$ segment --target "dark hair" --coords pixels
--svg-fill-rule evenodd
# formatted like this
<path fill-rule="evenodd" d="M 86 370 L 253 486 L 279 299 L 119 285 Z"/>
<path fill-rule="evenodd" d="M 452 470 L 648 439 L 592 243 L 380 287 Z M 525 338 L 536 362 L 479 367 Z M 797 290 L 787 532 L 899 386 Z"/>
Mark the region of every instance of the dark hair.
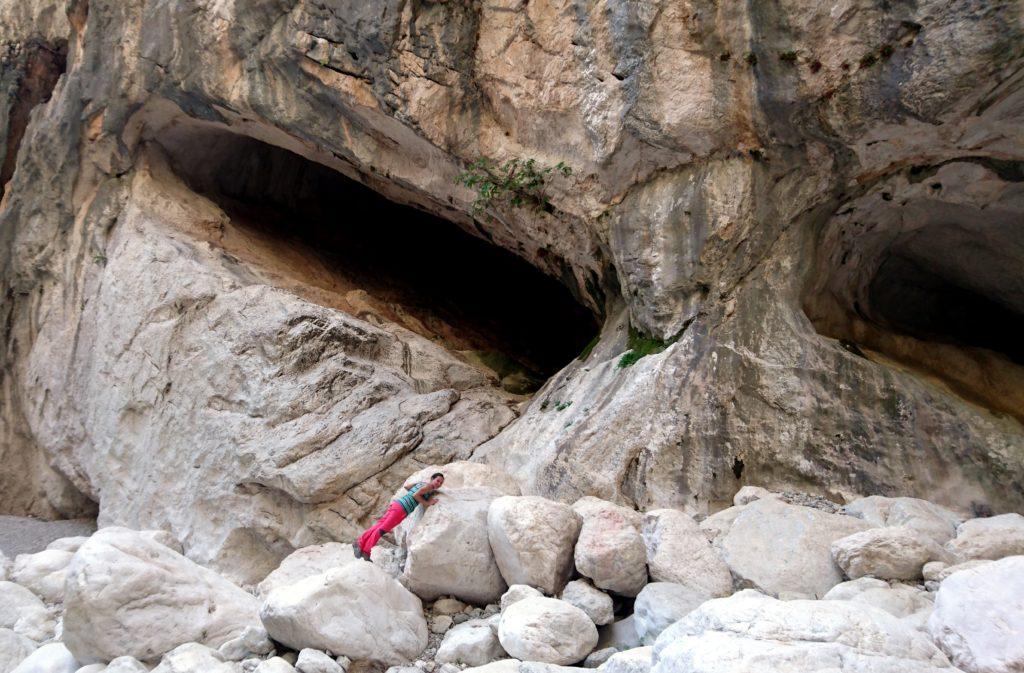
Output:
<path fill-rule="evenodd" d="M 436 479 L 434 478 L 440 477 L 444 480 L 444 476 L 443 473 L 438 472 L 431 475 L 431 480 Z"/>

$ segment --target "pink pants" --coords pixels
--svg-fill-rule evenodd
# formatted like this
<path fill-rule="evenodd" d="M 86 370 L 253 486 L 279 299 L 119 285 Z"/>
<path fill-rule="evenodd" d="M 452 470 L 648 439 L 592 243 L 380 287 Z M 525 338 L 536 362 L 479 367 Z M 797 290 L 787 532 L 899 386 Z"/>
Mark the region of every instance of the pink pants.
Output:
<path fill-rule="evenodd" d="M 385 533 L 389 532 L 405 519 L 407 515 L 401 504 L 393 501 L 390 504 L 385 514 L 372 526 L 361 535 L 358 541 L 358 546 L 366 555 L 370 554 L 371 550 Z"/>

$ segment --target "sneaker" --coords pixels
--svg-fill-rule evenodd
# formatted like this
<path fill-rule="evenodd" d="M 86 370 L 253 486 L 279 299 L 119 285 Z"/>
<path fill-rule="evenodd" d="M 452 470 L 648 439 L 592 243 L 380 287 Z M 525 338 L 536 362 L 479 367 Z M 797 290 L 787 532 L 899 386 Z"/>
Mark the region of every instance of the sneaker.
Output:
<path fill-rule="evenodd" d="M 362 551 L 357 542 L 353 542 L 352 545 L 354 555 L 358 558 L 364 560 L 369 560 L 369 557 Z"/>

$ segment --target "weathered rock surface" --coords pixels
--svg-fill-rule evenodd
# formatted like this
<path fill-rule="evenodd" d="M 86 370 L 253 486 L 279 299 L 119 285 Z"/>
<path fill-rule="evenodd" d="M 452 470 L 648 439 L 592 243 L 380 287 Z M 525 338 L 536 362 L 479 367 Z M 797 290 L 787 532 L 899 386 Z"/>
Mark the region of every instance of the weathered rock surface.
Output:
<path fill-rule="evenodd" d="M 456 626 L 446 633 L 436 653 L 435 660 L 442 663 L 463 663 L 469 666 L 481 666 L 494 661 L 506 658 L 508 655 L 502 647 L 495 630 L 487 620 L 471 620 Z"/>
<path fill-rule="evenodd" d="M 369 563 L 352 563 L 274 590 L 267 597 L 260 610 L 263 623 L 272 638 L 294 649 L 313 648 L 345 655 L 353 659 L 370 659 L 390 664 L 399 664 L 413 660 L 427 645 L 428 634 L 420 600 L 396 581 Z"/>
<path fill-rule="evenodd" d="M 978 518 L 965 521 L 958 527 L 956 537 L 947 543 L 946 547 L 960 562 L 983 559 L 994 560 L 1013 555 L 1024 555 L 1024 516 L 1015 512 L 987 518 Z"/>
<path fill-rule="evenodd" d="M 852 579 L 868 576 L 881 579 L 908 580 L 921 579 L 924 563 L 948 560 L 951 556 L 931 538 L 910 527 L 901 525 L 867 530 L 833 541 L 831 547 L 833 559 L 846 575 Z"/>
<path fill-rule="evenodd" d="M 583 575 L 592 580 L 596 587 L 634 597 L 647 582 L 646 548 L 641 534 L 642 518 L 638 512 L 592 497 L 585 497 L 574 503 L 573 508 L 582 518 L 582 525 L 574 553 L 576 569 Z"/>
<path fill-rule="evenodd" d="M 131 656 L 144 661 L 154 661 L 178 646 L 193 643 L 216 647 L 241 635 L 248 628 L 262 629 L 256 599 L 210 570 L 197 565 L 163 545 L 124 528 L 110 527 L 99 530 L 76 553 L 68 568 L 63 640 L 81 663 L 107 661 L 120 656 Z"/>
<path fill-rule="evenodd" d="M 304 547 L 295 551 L 283 560 L 280 566 L 269 574 L 258 586 L 259 595 L 265 597 L 275 588 L 288 585 L 311 576 L 321 574 L 333 568 L 340 567 L 356 560 L 351 545 L 333 542 Z"/>
<path fill-rule="evenodd" d="M 499 641 L 508 654 L 521 660 L 561 665 L 582 661 L 598 644 L 598 634 L 595 625 L 583 611 L 562 601 L 544 597 L 532 597 L 516 602 L 503 611 L 498 630 Z"/>
<path fill-rule="evenodd" d="M 713 597 L 697 588 L 691 586 L 661 582 L 647 584 L 636 598 L 633 617 L 638 637 L 644 645 L 653 645 L 658 636 L 667 628 L 687 615 L 702 604 Z"/>
<path fill-rule="evenodd" d="M 506 496 L 498 498 L 491 503 L 487 519 L 488 539 L 502 576 L 509 585 L 524 584 L 534 586 L 550 596 L 563 590 L 574 568 L 574 550 L 583 520 L 569 505 L 534 496 L 517 497 Z"/>
<path fill-rule="evenodd" d="M 657 582 L 666 582 L 684 585 L 701 591 L 711 597 L 727 596 L 732 590 L 732 577 L 728 567 L 707 539 L 705 534 L 692 518 L 677 510 L 662 509 L 649 512 L 644 516 L 642 533 L 647 552 L 647 561 L 651 578 Z"/>
<path fill-rule="evenodd" d="M 862 519 L 875 526 L 904 526 L 929 537 L 939 544 L 944 544 L 955 536 L 957 526 L 963 521 L 963 517 L 948 509 L 931 502 L 917 498 L 901 497 L 896 498 L 874 495 L 852 501 L 843 507 L 843 512 Z"/>
<path fill-rule="evenodd" d="M 64 644 L 57 642 L 44 645 L 33 652 L 12 669 L 11 673 L 75 673 L 81 666 Z"/>
<path fill-rule="evenodd" d="M 483 605 L 497 601 L 506 590 L 508 586 L 503 578 L 488 539 L 488 510 L 493 500 L 501 496 L 501 492 L 485 487 L 469 488 L 446 488 L 438 503 L 432 506 L 413 522 L 405 542 L 407 554 L 401 582 L 423 600 L 433 600 L 441 596 L 450 595 L 472 604 Z"/>
<path fill-rule="evenodd" d="M 737 517 L 722 541 L 723 559 L 739 581 L 768 593 L 795 592 L 820 597 L 843 580 L 840 570 L 833 560 L 829 546 L 836 540 L 869 528 L 869 524 L 853 517 L 827 513 L 810 508 L 786 504 L 773 499 L 762 499 L 747 505 Z"/>
<path fill-rule="evenodd" d="M 22 661 L 38 648 L 38 644 L 32 640 L 8 628 L 0 628 L 0 673 L 9 673 Z"/>
<path fill-rule="evenodd" d="M 67 566 L 70 562 L 73 555 L 71 552 L 62 550 L 46 550 L 39 553 L 19 555 L 15 560 L 11 573 L 12 580 L 30 589 L 46 602 L 51 603 L 63 602 Z"/>
<path fill-rule="evenodd" d="M 935 608 L 928 622 L 928 629 L 936 643 L 948 654 L 953 663 L 969 673 L 1010 673 L 1024 669 L 1024 589 L 1024 556 L 1013 556 L 981 566 L 964 570 L 951 575 L 942 582 L 935 599 Z"/>
<path fill-rule="evenodd" d="M 7 628 L 40 643 L 54 636 L 55 623 L 49 611 L 40 598 L 27 589 L 12 582 L 0 582 L 0 628 Z"/>
<path fill-rule="evenodd" d="M 584 611 L 597 626 L 609 624 L 614 620 L 613 602 L 610 596 L 604 592 L 597 589 L 586 579 L 570 581 L 561 594 L 560 599 Z"/>
<path fill-rule="evenodd" d="M 710 601 L 662 633 L 654 647 L 654 673 L 690 671 L 697 673 L 780 673 L 792 671 L 840 671 L 844 673 L 955 673 L 946 658 L 924 634 L 904 626 L 898 619 L 879 609 L 842 601 L 778 601 L 749 589 L 729 597 Z"/>

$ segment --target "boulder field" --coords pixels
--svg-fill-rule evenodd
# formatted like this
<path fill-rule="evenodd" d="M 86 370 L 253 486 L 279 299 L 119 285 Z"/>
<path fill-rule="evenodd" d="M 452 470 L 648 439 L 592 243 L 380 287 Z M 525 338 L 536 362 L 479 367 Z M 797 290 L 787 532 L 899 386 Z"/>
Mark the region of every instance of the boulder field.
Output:
<path fill-rule="evenodd" d="M 373 562 L 357 559 L 347 543 L 328 542 L 300 548 L 258 582 L 241 586 L 180 554 L 180 545 L 163 532 L 104 527 L 90 536 L 55 540 L 46 551 L 19 555 L 2 567 L 16 570 L 0 587 L 0 673 L 385 673 L 567 673 L 595 668 L 606 673 L 781 673 L 823 671 L 843 673 L 1019 673 L 1024 667 L 1024 555 L 1016 553 L 1024 539 L 1024 518 L 1014 514 L 974 519 L 919 499 L 870 496 L 842 505 L 793 493 L 744 490 L 728 513 L 709 527 L 682 511 L 661 509 L 643 513 L 589 496 L 569 505 L 517 493 L 517 486 L 495 469 L 451 467 L 453 488 L 443 488 L 438 505 L 418 512 L 382 541 Z"/>

